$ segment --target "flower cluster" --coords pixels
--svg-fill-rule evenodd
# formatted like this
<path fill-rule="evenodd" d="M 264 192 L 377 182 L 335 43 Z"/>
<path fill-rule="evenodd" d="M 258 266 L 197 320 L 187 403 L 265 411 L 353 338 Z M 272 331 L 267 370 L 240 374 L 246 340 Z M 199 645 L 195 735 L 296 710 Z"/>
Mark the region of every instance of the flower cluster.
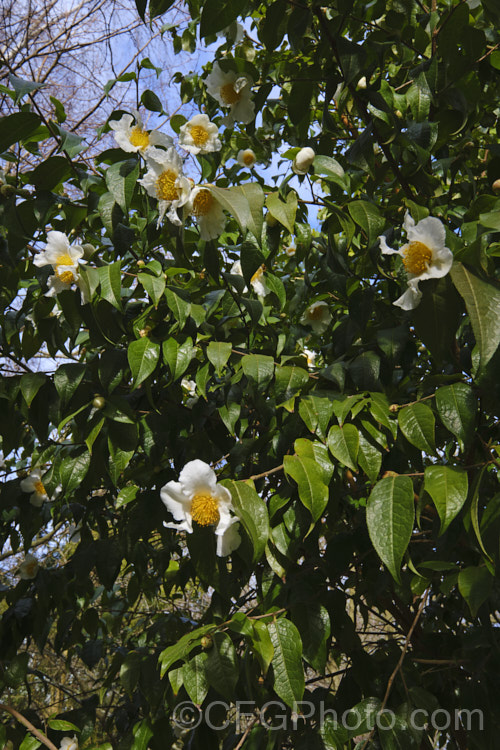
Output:
<path fill-rule="evenodd" d="M 41 267 L 51 265 L 54 270 L 54 274 L 48 278 L 48 290 L 44 296 L 52 297 L 64 290 L 70 288 L 74 282 L 79 288 L 82 296 L 82 302 L 86 302 L 85 287 L 81 286 L 81 278 L 79 272 L 79 263 L 83 262 L 84 249 L 79 245 L 70 245 L 68 238 L 64 233 L 57 231 L 50 231 L 47 236 L 47 243 L 44 251 L 38 253 L 33 260 L 34 266 Z"/>

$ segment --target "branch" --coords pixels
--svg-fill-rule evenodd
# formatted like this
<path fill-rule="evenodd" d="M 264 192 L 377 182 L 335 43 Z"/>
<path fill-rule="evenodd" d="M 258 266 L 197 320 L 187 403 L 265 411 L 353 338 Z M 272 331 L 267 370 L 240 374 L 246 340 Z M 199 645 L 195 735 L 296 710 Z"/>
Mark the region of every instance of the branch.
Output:
<path fill-rule="evenodd" d="M 430 588 L 429 586 L 423 594 L 422 599 L 407 636 L 398 662 L 389 679 L 386 690 L 379 713 L 383 712 L 387 703 L 394 681 L 401 668 L 414 631 L 425 606 Z M 374 726 L 371 730 L 369 735 L 362 747 L 361 750 L 366 750 L 375 732 L 376 726 Z"/>
<path fill-rule="evenodd" d="M 22 715 L 15 709 L 0 702 L 0 710 L 3 710 L 11 714 L 15 719 L 26 727 L 31 734 L 32 734 L 50 750 L 58 750 L 58 748 L 41 732 Z"/>

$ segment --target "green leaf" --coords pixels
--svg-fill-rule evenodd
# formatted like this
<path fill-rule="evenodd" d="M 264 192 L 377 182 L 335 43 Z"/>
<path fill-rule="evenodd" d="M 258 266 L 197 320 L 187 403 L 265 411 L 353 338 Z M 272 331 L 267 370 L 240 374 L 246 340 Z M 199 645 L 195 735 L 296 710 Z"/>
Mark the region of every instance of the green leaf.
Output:
<path fill-rule="evenodd" d="M 121 489 L 117 497 L 116 503 L 116 507 L 118 508 L 126 505 L 133 501 L 136 497 L 139 489 L 136 485 L 128 485 Z"/>
<path fill-rule="evenodd" d="M 175 318 L 179 323 L 180 328 L 183 328 L 190 313 L 191 306 L 189 302 L 187 302 L 180 296 L 167 287 L 166 292 L 166 298 L 168 307 L 172 312 Z"/>
<path fill-rule="evenodd" d="M 163 342 L 162 348 L 164 361 L 168 366 L 170 370 L 172 378 L 176 382 L 184 373 L 195 355 L 196 350 L 193 346 L 192 340 L 189 336 L 182 344 L 178 343 L 174 338 L 170 338 Z"/>
<path fill-rule="evenodd" d="M 277 406 L 287 401 L 293 396 L 299 394 L 304 387 L 308 384 L 309 380 L 308 372 L 302 368 L 295 366 L 277 366 L 275 374 L 275 396 Z"/>
<path fill-rule="evenodd" d="M 102 298 L 108 302 L 120 312 L 122 308 L 121 301 L 121 264 L 119 261 L 108 265 L 99 267 L 98 271 Z"/>
<path fill-rule="evenodd" d="M 147 750 L 149 742 L 153 734 L 148 718 L 143 720 L 135 724 L 133 728 L 133 733 L 134 739 L 130 750 Z"/>
<path fill-rule="evenodd" d="M 134 191 L 139 175 L 139 162 L 136 158 L 132 158 L 125 161 L 118 162 L 108 167 L 105 174 L 106 184 L 115 201 L 126 214 L 129 209 Z"/>
<path fill-rule="evenodd" d="M 294 479 L 298 486 L 299 498 L 303 504 L 310 512 L 314 523 L 320 518 L 328 502 L 329 493 L 328 487 L 323 480 L 323 470 L 316 463 L 313 459 L 301 456 L 284 456 L 284 467 L 285 473 Z"/>
<path fill-rule="evenodd" d="M 435 420 L 433 412 L 426 404 L 420 403 L 416 403 L 401 409 L 398 413 L 398 420 L 399 426 L 404 435 L 409 442 L 420 450 L 430 453 L 435 453 L 435 439 L 434 434 L 435 424 Z"/>
<path fill-rule="evenodd" d="M 130 343 L 127 352 L 128 360 L 134 382 L 133 390 L 148 377 L 155 369 L 158 363 L 160 352 L 160 347 L 158 343 L 153 342 L 147 337 L 143 337 Z"/>
<path fill-rule="evenodd" d="M 260 242 L 262 229 L 263 217 L 264 193 L 261 186 L 257 183 L 251 182 L 229 188 L 222 188 L 211 185 L 204 185 L 228 212 L 233 215 L 243 232 L 247 229 L 253 233 L 258 242 Z"/>
<path fill-rule="evenodd" d="M 409 477 L 391 477 L 380 480 L 375 486 L 368 499 L 366 514 L 368 530 L 372 542 L 377 553 L 396 581 L 400 582 L 400 566 L 411 537 L 415 517 L 413 484 Z"/>
<path fill-rule="evenodd" d="M 438 511 L 441 522 L 440 535 L 444 533 L 451 522 L 459 513 L 467 498 L 468 486 L 467 472 L 448 466 L 433 465 L 425 468 L 424 490 L 431 496 Z"/>
<path fill-rule="evenodd" d="M 406 94 L 406 99 L 410 107 L 414 119 L 417 123 L 428 119 L 432 99 L 431 92 L 424 74 L 420 73 L 413 84 L 411 85 Z"/>
<path fill-rule="evenodd" d="M 385 224 L 385 220 L 377 206 L 367 201 L 357 200 L 346 205 L 352 218 L 363 230 L 367 236 L 367 244 L 370 248 L 375 242 L 384 229 Z"/>
<path fill-rule="evenodd" d="M 139 273 L 137 277 L 138 280 L 142 285 L 152 300 L 156 309 L 164 293 L 166 285 L 166 280 L 163 274 L 159 277 L 148 273 Z"/>
<path fill-rule="evenodd" d="M 267 626 L 274 649 L 274 653 L 272 661 L 274 676 L 274 689 L 278 696 L 290 707 L 294 709 L 296 703 L 302 700 L 305 687 L 305 681 L 302 663 L 302 642 L 297 628 L 287 618 L 280 618 Z"/>
<path fill-rule="evenodd" d="M 294 443 L 295 452 L 299 456 L 309 458 L 315 461 L 318 467 L 322 472 L 323 482 L 328 485 L 333 474 L 334 466 L 330 458 L 327 446 L 322 443 L 304 438 L 299 438 Z"/>
<path fill-rule="evenodd" d="M 260 620 L 256 620 L 252 622 L 252 647 L 261 668 L 262 674 L 266 675 L 274 655 L 274 648 L 269 631 L 265 623 Z"/>
<path fill-rule="evenodd" d="M 63 487 L 67 494 L 78 488 L 87 474 L 90 467 L 90 462 L 91 458 L 89 452 L 86 451 L 75 457 L 69 456 L 63 459 L 60 466 L 60 476 Z"/>
<path fill-rule="evenodd" d="M 85 372 L 85 365 L 76 363 L 67 363 L 59 366 L 54 375 L 54 384 L 61 400 L 63 404 L 67 404 L 83 379 Z"/>
<path fill-rule="evenodd" d="M 19 746 L 19 750 L 36 750 L 41 747 L 41 743 L 37 738 L 30 734 L 27 734 Z"/>
<path fill-rule="evenodd" d="M 292 618 L 300 633 L 303 644 L 304 659 L 319 673 L 323 673 L 325 668 L 327 657 L 327 644 L 330 634 L 330 618 L 327 609 L 321 604 L 313 603 L 312 605 L 308 605 L 304 606 L 300 605 L 292 610 Z"/>
<path fill-rule="evenodd" d="M 8 77 L 10 85 L 12 86 L 15 91 L 17 95 L 16 102 L 20 101 L 25 95 L 42 88 L 47 84 L 37 82 L 27 81 L 16 76 L 10 73 Z"/>
<path fill-rule="evenodd" d="M 458 578 L 458 586 L 460 593 L 466 601 L 473 617 L 475 618 L 480 607 L 486 600 L 489 596 L 493 585 L 493 577 L 485 567 L 472 567 L 472 566 L 460 571 Z"/>
<path fill-rule="evenodd" d="M 265 204 L 270 214 L 288 230 L 292 235 L 294 232 L 294 225 L 298 202 L 296 191 L 290 191 L 286 197 L 286 202 L 282 201 L 279 196 L 279 192 L 273 192 L 268 194 L 266 198 Z"/>
<path fill-rule="evenodd" d="M 92 453 L 92 447 L 101 430 L 103 426 L 105 421 L 104 416 L 94 424 L 91 428 L 85 439 L 86 444 L 90 454 Z"/>
<path fill-rule="evenodd" d="M 253 560 L 256 561 L 262 556 L 270 533 L 268 513 L 266 504 L 263 499 L 259 496 L 252 485 L 243 481 L 224 480 L 222 484 L 230 491 L 233 505 L 236 515 L 240 518 L 247 533 L 252 543 L 254 551 Z"/>
<path fill-rule="evenodd" d="M 81 730 L 74 724 L 70 722 L 65 720 L 55 719 L 49 719 L 47 723 L 50 728 L 57 731 L 71 731 L 80 732 Z"/>
<path fill-rule="evenodd" d="M 214 633 L 213 640 L 213 647 L 208 651 L 205 666 L 205 671 L 208 682 L 217 692 L 228 700 L 231 700 L 234 696 L 234 692 L 239 675 L 239 670 L 237 664 L 237 657 L 235 648 L 231 639 L 226 633 Z"/>
<path fill-rule="evenodd" d="M 359 441 L 358 462 L 360 467 L 372 482 L 376 482 L 379 474 L 382 462 L 382 456 L 380 451 L 360 430 L 359 435 Z"/>
<path fill-rule="evenodd" d="M 181 673 L 184 687 L 190 698 L 196 705 L 201 705 L 208 692 L 209 684 L 205 670 L 206 664 L 208 658 L 207 653 L 203 652 L 194 657 L 182 667 Z"/>
<path fill-rule="evenodd" d="M 421 288 L 423 295 L 421 302 L 412 312 L 416 330 L 418 336 L 436 359 L 438 363 L 451 361 L 453 354 L 453 349 L 455 345 L 455 334 L 463 316 L 461 298 L 447 276 L 439 279 L 431 279 L 422 283 Z"/>
<path fill-rule="evenodd" d="M 226 364 L 231 354 L 232 348 L 232 344 L 227 342 L 221 342 L 211 341 L 207 348 L 207 356 L 209 360 L 214 366 L 218 376 L 220 376 L 224 367 Z"/>
<path fill-rule="evenodd" d="M 4 152 L 13 144 L 22 141 L 38 129 L 41 124 L 41 119 L 37 114 L 30 112 L 18 112 L 0 119 L 0 152 Z"/>
<path fill-rule="evenodd" d="M 301 398 L 299 406 L 299 413 L 308 428 L 313 433 L 317 433 L 323 440 L 326 436 L 326 432 L 333 413 L 333 403 L 329 398 L 317 396 L 313 394 Z"/>
<path fill-rule="evenodd" d="M 34 373 L 30 372 L 22 375 L 20 383 L 22 394 L 27 405 L 30 406 L 32 402 L 39 390 L 46 382 L 46 376 L 42 373 Z"/>
<path fill-rule="evenodd" d="M 174 644 L 164 649 L 159 656 L 159 662 L 161 666 L 161 678 L 168 671 L 170 667 L 178 661 L 186 658 L 194 648 L 200 645 L 202 637 L 214 629 L 214 625 L 204 625 L 184 635 Z"/>
<path fill-rule="evenodd" d="M 480 354 L 480 367 L 484 369 L 500 344 L 500 289 L 474 275 L 464 266 L 460 263 L 454 263 L 450 272 L 454 285 L 464 300 Z"/>
<path fill-rule="evenodd" d="M 269 385 L 274 373 L 274 362 L 273 358 L 265 355 L 250 354 L 242 356 L 242 368 L 245 375 L 256 384 L 259 389 L 263 390 Z"/>
<path fill-rule="evenodd" d="M 246 8 L 247 0 L 206 0 L 203 6 L 200 23 L 200 37 L 202 38 L 216 33 L 227 27 L 241 15 Z"/>
<path fill-rule="evenodd" d="M 141 102 L 145 108 L 151 111 L 162 113 L 163 109 L 161 101 L 157 95 L 153 91 L 146 89 L 141 95 Z"/>
<path fill-rule="evenodd" d="M 354 471 L 357 471 L 357 458 L 359 446 L 359 435 L 358 430 L 353 424 L 345 424 L 341 427 L 335 424 L 329 431 L 327 441 L 328 447 L 333 456 L 342 464 L 350 468 Z"/>
<path fill-rule="evenodd" d="M 47 159 L 36 167 L 35 169 L 27 174 L 30 183 L 34 185 L 41 190 L 52 190 L 63 181 L 68 178 L 71 172 L 71 167 L 67 158 L 62 156 L 54 156 Z"/>

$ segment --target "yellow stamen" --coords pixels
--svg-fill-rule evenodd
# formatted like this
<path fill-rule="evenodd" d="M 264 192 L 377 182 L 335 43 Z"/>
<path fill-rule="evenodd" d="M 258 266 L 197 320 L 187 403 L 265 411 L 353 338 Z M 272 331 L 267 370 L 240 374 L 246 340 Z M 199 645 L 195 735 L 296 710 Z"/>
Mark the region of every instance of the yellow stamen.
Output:
<path fill-rule="evenodd" d="M 218 523 L 220 519 L 217 500 L 211 494 L 198 494 L 193 497 L 191 508 L 191 515 L 193 520 L 200 525 L 203 526 L 213 525 Z"/>
<path fill-rule="evenodd" d="M 411 242 L 403 248 L 402 253 L 403 262 L 407 272 L 415 275 L 419 275 L 426 271 L 432 259 L 432 250 L 426 245 L 418 241 Z"/>
<path fill-rule="evenodd" d="M 76 263 L 75 262 L 69 254 L 64 254 L 59 256 L 58 255 L 55 266 L 57 271 L 57 267 L 62 266 L 72 266 Z"/>
<path fill-rule="evenodd" d="M 214 199 L 212 195 L 209 190 L 202 189 L 198 192 L 195 197 L 193 202 L 193 206 L 192 213 L 198 217 L 207 215 L 210 211 L 214 203 Z"/>
<path fill-rule="evenodd" d="M 138 126 L 133 127 L 129 138 L 130 142 L 134 147 L 138 147 L 139 149 L 143 149 L 149 146 L 149 132 L 143 130 Z"/>
<path fill-rule="evenodd" d="M 206 143 L 209 138 L 209 134 L 206 129 L 199 125 L 195 125 L 190 127 L 190 134 L 193 141 L 196 146 L 202 146 Z"/>
<path fill-rule="evenodd" d="M 158 177 L 156 185 L 157 195 L 160 200 L 171 201 L 177 200 L 179 197 L 179 191 L 175 184 L 178 176 L 175 170 L 167 169 Z"/>
<path fill-rule="evenodd" d="M 34 485 L 35 490 L 38 494 L 42 495 L 46 495 L 46 491 L 44 485 L 41 480 L 38 480 Z"/>
<path fill-rule="evenodd" d="M 220 87 L 220 94 L 223 101 L 225 105 L 231 105 L 235 104 L 239 101 L 241 97 L 241 93 L 237 92 L 234 88 L 233 83 L 228 83 Z"/>
<path fill-rule="evenodd" d="M 243 157 L 243 161 L 246 166 L 251 166 L 254 164 L 255 160 L 254 154 L 250 151 L 248 150 L 244 152 Z"/>
<path fill-rule="evenodd" d="M 251 283 L 253 283 L 259 280 L 262 276 L 265 270 L 265 266 L 261 265 L 253 275 L 251 278 Z"/>
<path fill-rule="evenodd" d="M 74 275 L 72 271 L 71 270 L 59 271 L 56 267 L 56 275 L 60 280 L 62 283 L 67 284 L 71 284 L 74 280 Z"/>

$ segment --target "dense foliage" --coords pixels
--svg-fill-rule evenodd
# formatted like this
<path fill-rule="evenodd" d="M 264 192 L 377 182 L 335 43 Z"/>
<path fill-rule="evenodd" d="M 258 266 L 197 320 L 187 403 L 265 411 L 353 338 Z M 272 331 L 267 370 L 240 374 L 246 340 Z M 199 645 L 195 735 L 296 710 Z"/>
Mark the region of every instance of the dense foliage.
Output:
<path fill-rule="evenodd" d="M 89 161 L 79 136 L 64 129 L 64 110 L 55 97 L 53 121 L 37 107 L 38 84 L 14 77 L 4 91 L 19 109 L 0 120 L 0 150 L 4 164 L 0 201 L 1 383 L 0 430 L 4 463 L 0 499 L 1 558 L 19 556 L 18 575 L 0 571 L 0 747 L 135 750 L 175 748 L 473 748 L 494 750 L 500 718 L 499 589 L 498 581 L 500 516 L 498 407 L 500 353 L 500 145 L 500 15 L 495 0 L 415 0 L 331 1 L 187 0 L 190 20 L 182 27 L 163 25 L 176 50 L 194 50 L 198 36 L 213 52 L 213 60 L 189 75 L 174 74 L 187 112 L 162 119 L 168 107 L 152 90 L 141 94 L 141 117 L 150 109 L 164 136 L 148 134 L 137 113 L 117 111 L 103 130 L 102 154 Z M 168 12 L 171 2 L 136 0 L 142 20 Z M 56 551 L 40 541 L 59 529 L 67 532 Z M 34 170 L 23 169 L 25 152 L 40 159 Z"/>

